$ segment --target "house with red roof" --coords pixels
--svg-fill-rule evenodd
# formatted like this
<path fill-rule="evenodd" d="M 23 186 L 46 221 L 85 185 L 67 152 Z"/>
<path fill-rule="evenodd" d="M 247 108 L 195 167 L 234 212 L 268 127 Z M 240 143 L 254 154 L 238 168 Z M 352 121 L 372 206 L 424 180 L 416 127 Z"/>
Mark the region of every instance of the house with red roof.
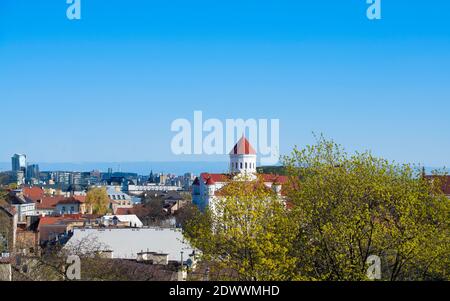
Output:
<path fill-rule="evenodd" d="M 36 207 L 35 212 L 36 210 L 36 215 L 41 216 L 50 216 L 56 214 L 56 205 L 66 197 L 62 196 L 44 196 L 36 201 Z"/>
<path fill-rule="evenodd" d="M 65 214 L 92 214 L 92 207 L 87 205 L 86 202 L 86 197 L 84 196 L 78 196 L 75 195 L 70 197 L 61 200 L 56 203 L 56 211 L 55 209 L 56 214 L 64 215 Z"/>
<path fill-rule="evenodd" d="M 35 202 L 45 196 L 45 192 L 41 187 L 33 186 L 31 187 L 25 187 L 22 189 L 22 193 L 24 196 L 25 197 Z"/>
<path fill-rule="evenodd" d="M 68 215 L 56 216 L 46 216 L 40 218 L 38 228 L 39 240 L 40 246 L 48 242 L 60 240 L 63 236 L 68 236 L 69 232 L 73 230 L 74 227 L 84 227 L 85 221 L 81 214 L 66 214 Z"/>
<path fill-rule="evenodd" d="M 268 189 L 272 189 L 282 200 L 283 196 L 283 185 L 287 185 L 287 176 L 268 174 L 257 174 L 257 154 L 255 150 L 248 140 L 243 136 L 236 144 L 233 148 L 230 153 L 229 173 L 223 174 L 202 173 L 193 183 L 192 194 L 193 203 L 202 210 L 209 206 L 213 206 L 214 199 L 218 198 L 221 190 L 231 181 L 241 180 L 250 181 L 254 181 L 258 178 L 261 178 Z"/>

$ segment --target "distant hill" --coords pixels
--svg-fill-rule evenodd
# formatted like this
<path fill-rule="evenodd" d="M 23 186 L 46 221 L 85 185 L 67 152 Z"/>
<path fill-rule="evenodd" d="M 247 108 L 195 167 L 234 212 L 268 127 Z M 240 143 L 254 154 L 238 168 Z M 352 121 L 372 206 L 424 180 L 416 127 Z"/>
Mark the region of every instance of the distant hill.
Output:
<path fill-rule="evenodd" d="M 258 173 L 271 174 L 283 175 L 287 175 L 287 172 L 285 167 L 283 166 L 265 166 L 257 168 Z"/>
<path fill-rule="evenodd" d="M 182 161 L 162 162 L 156 161 L 154 162 L 81 162 L 77 163 L 73 162 L 63 163 L 53 163 L 33 162 L 39 164 L 40 171 L 71 171 L 88 172 L 94 170 L 99 170 L 103 172 L 107 172 L 108 168 L 112 168 L 114 172 L 120 171 L 125 172 L 137 173 L 141 175 L 148 175 L 152 171 L 155 173 L 170 173 L 180 175 L 190 172 L 198 175 L 203 172 L 218 173 L 228 172 L 228 161 Z M 0 172 L 11 170 L 11 163 L 0 162 Z"/>

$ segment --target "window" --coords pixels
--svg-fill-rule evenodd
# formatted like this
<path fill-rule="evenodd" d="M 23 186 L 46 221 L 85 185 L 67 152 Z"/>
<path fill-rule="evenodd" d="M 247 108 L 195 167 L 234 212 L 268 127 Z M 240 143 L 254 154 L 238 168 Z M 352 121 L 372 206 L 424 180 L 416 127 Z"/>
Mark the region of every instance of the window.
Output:
<path fill-rule="evenodd" d="M 249 168 L 248 167 L 248 163 L 246 161 L 245 165 L 245 169 Z"/>
<path fill-rule="evenodd" d="M 243 167 L 243 163 L 241 161 L 240 166 L 241 170 Z"/>

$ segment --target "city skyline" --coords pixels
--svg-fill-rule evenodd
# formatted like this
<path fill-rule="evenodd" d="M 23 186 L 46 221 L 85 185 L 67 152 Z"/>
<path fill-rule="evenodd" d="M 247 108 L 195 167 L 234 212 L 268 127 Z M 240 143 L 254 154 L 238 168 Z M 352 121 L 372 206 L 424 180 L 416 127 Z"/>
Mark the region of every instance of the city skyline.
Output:
<path fill-rule="evenodd" d="M 449 109 L 450 31 L 450 21 L 446 15 L 450 4 L 444 1 L 432 6 L 403 0 L 383 2 L 383 20 L 367 21 L 365 1 L 324 1 L 320 3 L 292 1 L 248 1 L 244 4 L 235 1 L 212 4 L 197 0 L 188 2 L 136 1 L 127 6 L 117 1 L 83 3 L 81 21 L 67 21 L 65 2 L 2 1 L 0 5 L 0 94 L 3 113 L 0 124 L 7 127 L 0 148 L 0 162 L 8 162 L 13 153 L 27 153 L 31 162 L 225 161 L 227 156 L 177 156 L 171 153 L 170 144 L 174 134 L 170 129 L 171 122 L 179 118 L 192 119 L 194 110 L 203 110 L 206 118 L 280 119 L 280 154 L 288 154 L 296 144 L 300 147 L 314 143 L 312 132 L 321 133 L 341 144 L 350 152 L 370 150 L 376 155 L 401 163 L 414 163 L 435 167 L 449 166 L 450 141 L 442 134 L 450 131 L 447 113 Z"/>
<path fill-rule="evenodd" d="M 282 297 L 310 289 L 314 293 L 326 291 L 362 296 L 367 291 L 382 295 L 378 284 L 415 283 L 402 289 L 416 294 L 424 282 L 444 283 L 450 279 L 450 121 L 450 1 L 372 0 L 56 0 L 52 1 L 0 0 L 0 125 L 3 130 L 0 145 L 0 283 L 17 297 L 25 283 L 31 297 L 39 296 L 65 298 L 76 291 L 77 298 L 89 298 L 85 284 L 77 290 L 78 283 L 114 283 L 112 289 L 95 289 L 108 299 L 104 292 L 113 292 L 115 300 L 141 288 L 119 283 L 146 283 L 142 291 L 153 296 L 193 298 L 216 297 Z"/>

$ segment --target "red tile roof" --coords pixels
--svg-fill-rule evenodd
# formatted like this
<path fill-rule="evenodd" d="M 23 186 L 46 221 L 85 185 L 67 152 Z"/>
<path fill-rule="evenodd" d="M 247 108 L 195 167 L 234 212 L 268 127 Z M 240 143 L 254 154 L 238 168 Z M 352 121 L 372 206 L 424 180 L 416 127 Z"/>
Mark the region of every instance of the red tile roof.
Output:
<path fill-rule="evenodd" d="M 57 206 L 55 205 L 66 197 L 63 196 L 56 196 L 52 197 L 44 197 L 37 201 L 36 204 L 36 208 L 41 210 L 46 209 L 53 209 Z"/>
<path fill-rule="evenodd" d="M 76 220 L 80 220 L 82 219 L 82 215 L 80 214 L 66 214 L 68 215 L 53 217 L 54 216 L 49 216 L 41 217 L 39 221 L 39 227 L 47 225 L 54 225 L 58 224 L 62 221 Z"/>
<path fill-rule="evenodd" d="M 58 217 L 44 216 L 46 217 L 41 217 L 39 223 L 39 227 L 46 225 L 52 225 L 57 223 L 61 221 L 62 219 L 62 217 Z"/>
<path fill-rule="evenodd" d="M 70 198 L 65 198 L 59 201 L 57 204 L 80 204 L 84 202 L 82 202 L 78 199 L 74 197 L 68 197 Z"/>
<path fill-rule="evenodd" d="M 201 176 L 202 179 L 205 184 L 208 180 L 209 179 L 214 182 L 226 182 L 230 180 L 230 175 L 226 174 L 218 174 L 202 173 Z"/>
<path fill-rule="evenodd" d="M 136 209 L 134 208 L 117 208 L 115 214 L 116 215 L 129 215 L 136 214 Z"/>
<path fill-rule="evenodd" d="M 24 196 L 36 202 L 39 199 L 43 197 L 44 197 L 45 193 L 43 189 L 39 187 L 33 186 L 35 187 L 24 187 L 22 191 Z"/>
<path fill-rule="evenodd" d="M 256 151 L 255 150 L 247 139 L 246 139 L 244 135 L 237 143 L 234 147 L 230 153 L 230 155 L 256 155 Z"/>
<path fill-rule="evenodd" d="M 206 182 L 206 185 L 211 186 L 211 185 L 215 185 L 217 183 L 210 177 L 209 177 Z"/>
<path fill-rule="evenodd" d="M 264 182 L 272 183 L 287 184 L 288 182 L 288 177 L 286 176 L 270 174 L 261 174 L 259 175 L 263 178 Z"/>
<path fill-rule="evenodd" d="M 86 201 L 86 196 L 74 195 L 73 198 L 81 202 L 81 203 L 85 203 Z"/>

